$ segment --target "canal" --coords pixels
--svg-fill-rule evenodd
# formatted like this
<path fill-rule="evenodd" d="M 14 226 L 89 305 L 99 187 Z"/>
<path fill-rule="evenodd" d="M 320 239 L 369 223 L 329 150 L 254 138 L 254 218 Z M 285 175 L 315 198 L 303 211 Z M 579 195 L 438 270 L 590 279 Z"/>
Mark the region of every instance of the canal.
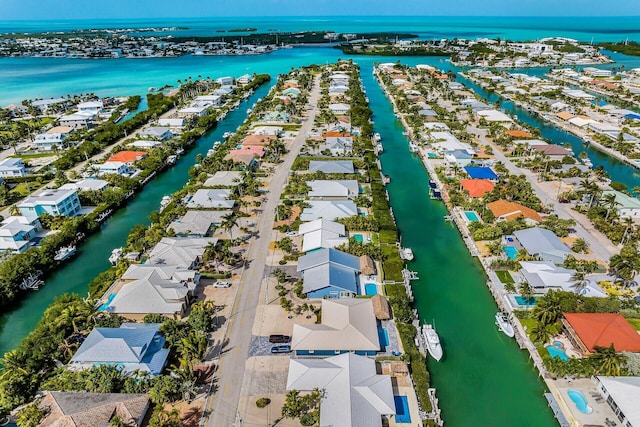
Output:
<path fill-rule="evenodd" d="M 362 71 L 363 81 L 374 113 L 375 131 L 380 133 L 385 151 L 381 156 L 384 173 L 392 177 L 388 188 L 391 203 L 403 238 L 403 244 L 413 249 L 416 258 L 409 267 L 419 273 L 420 280 L 413 282 L 415 305 L 423 322 L 434 322 L 442 340 L 445 356 L 440 363 L 429 360 L 429 369 L 439 400 L 446 426 L 530 426 L 543 427 L 557 425 L 543 395 L 545 389 L 525 351 L 520 350 L 515 342 L 497 330 L 494 321 L 497 306 L 485 284 L 486 278 L 476 259 L 471 257 L 455 227 L 443 220 L 447 212 L 442 203 L 429 199 L 428 176 L 420 160 L 410 153 L 401 124 L 396 120 L 391 106 L 372 75 L 371 65 L 367 64 Z"/>
<path fill-rule="evenodd" d="M 175 166 L 165 171 L 145 186 L 126 207 L 118 211 L 105 222 L 101 231 L 89 237 L 78 250 L 78 254 L 68 263 L 46 279 L 46 285 L 37 291 L 32 292 L 15 304 L 7 308 L 0 317 L 0 355 L 15 348 L 23 338 L 27 336 L 41 318 L 45 310 L 53 301 L 56 296 L 66 293 L 75 293 L 86 296 L 88 289 L 88 284 L 95 276 L 109 267 L 108 257 L 113 249 L 124 245 L 130 229 L 137 224 L 148 225 L 150 212 L 158 208 L 162 197 L 181 189 L 189 178 L 188 171 L 194 163 L 198 154 L 206 155 L 207 150 L 212 147 L 214 141 L 222 139 L 222 134 L 228 131 L 233 132 L 246 119 L 246 111 L 257 99 L 265 96 L 272 84 L 268 83 L 259 88 L 234 111 L 230 112 L 225 119 L 218 124 L 217 128 L 211 131 L 198 140 L 193 148 L 180 158 Z"/>

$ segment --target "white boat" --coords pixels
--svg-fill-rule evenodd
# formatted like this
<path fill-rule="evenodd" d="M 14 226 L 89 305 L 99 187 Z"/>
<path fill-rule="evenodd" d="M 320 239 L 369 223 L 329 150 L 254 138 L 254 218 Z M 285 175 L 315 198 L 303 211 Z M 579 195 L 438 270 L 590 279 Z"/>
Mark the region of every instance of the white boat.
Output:
<path fill-rule="evenodd" d="M 55 253 L 54 260 L 59 261 L 63 261 L 69 258 L 75 254 L 76 252 L 76 246 L 70 245 L 72 246 L 68 246 L 62 247 Z"/>
<path fill-rule="evenodd" d="M 400 249 L 399 253 L 401 258 L 408 261 L 412 261 L 414 259 L 414 255 L 411 248 L 400 248 Z"/>
<path fill-rule="evenodd" d="M 177 156 L 175 155 L 171 155 L 167 157 L 166 162 L 169 165 L 174 165 L 177 161 Z"/>
<path fill-rule="evenodd" d="M 178 149 L 177 147 L 176 154 L 178 156 L 182 156 L 180 155 L 184 154 L 185 150 L 181 147 L 179 147 Z"/>
<path fill-rule="evenodd" d="M 411 152 L 416 153 L 418 152 L 418 146 L 412 142 L 409 143 L 410 150 Z"/>
<path fill-rule="evenodd" d="M 171 197 L 167 195 L 166 195 L 161 199 L 160 206 L 160 211 L 164 210 L 171 202 Z"/>
<path fill-rule="evenodd" d="M 121 247 L 112 250 L 111 254 L 108 259 L 109 261 L 112 265 L 116 265 L 118 260 L 122 254 L 122 249 Z"/>
<path fill-rule="evenodd" d="M 233 135 L 233 133 L 231 132 L 226 132 L 223 134 L 223 138 L 226 139 L 227 139 Z"/>
<path fill-rule="evenodd" d="M 248 109 L 246 110 L 248 111 L 246 111 L 248 115 L 252 114 L 253 112 L 254 111 L 250 108 Z"/>
<path fill-rule="evenodd" d="M 427 349 L 429 353 L 436 361 L 440 361 L 443 355 L 443 349 L 441 345 L 439 337 L 436 331 L 434 326 L 429 324 L 422 325 L 422 335 Z"/>
<path fill-rule="evenodd" d="M 375 133 L 374 136 L 374 140 L 377 142 L 381 141 L 382 138 L 381 137 L 380 133 Z"/>
<path fill-rule="evenodd" d="M 497 312 L 495 316 L 496 321 L 495 323 L 504 334 L 511 338 L 515 337 L 515 332 L 513 327 L 510 322 L 508 316 L 502 312 Z"/>

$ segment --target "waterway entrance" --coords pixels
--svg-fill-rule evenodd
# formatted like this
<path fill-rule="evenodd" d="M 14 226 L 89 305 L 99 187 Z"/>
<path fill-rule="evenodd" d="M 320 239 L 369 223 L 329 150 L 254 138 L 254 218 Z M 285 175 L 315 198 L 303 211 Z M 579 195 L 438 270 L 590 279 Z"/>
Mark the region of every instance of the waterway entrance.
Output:
<path fill-rule="evenodd" d="M 403 245 L 413 248 L 416 259 L 409 267 L 418 272 L 421 279 L 413 283 L 416 300 L 415 305 L 423 322 L 434 322 L 442 340 L 445 354 L 444 359 L 438 363 L 430 361 L 429 368 L 447 426 L 531 426 L 542 427 L 558 425 L 543 396 L 545 388 L 526 352 L 519 350 L 516 342 L 498 331 L 493 322 L 497 307 L 485 283 L 486 279 L 476 259 L 470 256 L 458 232 L 452 224 L 443 221 L 447 212 L 442 203 L 431 200 L 428 193 L 428 176 L 420 160 L 410 153 L 407 140 L 402 135 L 402 127 L 393 114 L 391 106 L 372 75 L 371 65 L 362 68 L 362 78 L 374 113 L 375 131 L 380 133 L 385 151 L 381 157 L 384 173 L 392 177 L 388 189 L 392 206 L 403 237 Z"/>

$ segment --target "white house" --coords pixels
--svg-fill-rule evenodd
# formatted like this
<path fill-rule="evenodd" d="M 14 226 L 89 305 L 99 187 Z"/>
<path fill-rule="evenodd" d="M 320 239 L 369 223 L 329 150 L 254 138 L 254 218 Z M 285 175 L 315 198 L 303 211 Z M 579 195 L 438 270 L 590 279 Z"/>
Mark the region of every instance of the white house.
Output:
<path fill-rule="evenodd" d="M 15 177 L 26 176 L 27 172 L 26 168 L 21 158 L 12 158 L 10 157 L 0 161 L 0 177 Z"/>
<path fill-rule="evenodd" d="M 86 111 L 98 114 L 104 107 L 104 105 L 102 101 L 88 101 L 86 102 L 78 103 L 77 108 L 79 112 L 84 112 Z"/>
<path fill-rule="evenodd" d="M 183 118 L 162 118 L 158 120 L 158 122 L 159 126 L 164 127 L 177 128 L 181 128 L 185 126 L 185 119 Z"/>
<path fill-rule="evenodd" d="M 303 252 L 311 251 L 322 248 L 333 248 L 348 242 L 345 226 L 336 222 L 324 219 L 319 219 L 311 222 L 301 224 L 299 228 L 299 235 L 303 237 Z"/>
<path fill-rule="evenodd" d="M 322 218 L 332 220 L 358 215 L 357 207 L 354 202 L 350 200 L 345 201 L 309 201 L 308 203 L 310 206 L 304 209 L 300 217 L 301 221 L 306 222 Z"/>
<path fill-rule="evenodd" d="M 336 104 L 329 104 L 328 108 L 329 108 L 332 113 L 336 115 L 343 115 L 347 113 L 349 111 L 350 107 L 349 105 L 343 103 L 340 103 Z"/>
<path fill-rule="evenodd" d="M 187 204 L 187 208 L 192 208 L 206 209 L 219 208 L 232 209 L 235 205 L 235 200 L 229 198 L 231 195 L 231 190 L 227 189 L 199 189 L 191 198 Z"/>
<path fill-rule="evenodd" d="M 54 145 L 59 148 L 63 148 L 65 144 L 64 141 L 68 135 L 60 133 L 47 133 L 35 135 L 34 144 L 38 150 L 51 151 Z"/>
<path fill-rule="evenodd" d="M 140 132 L 141 137 L 153 138 L 165 141 L 170 139 L 173 135 L 168 127 L 159 127 L 161 126 L 155 127 L 147 127 Z"/>
<path fill-rule="evenodd" d="M 91 111 L 80 111 L 70 115 L 62 116 L 59 121 L 61 126 L 66 126 L 74 128 L 91 127 L 92 123 L 96 116 L 96 113 Z"/>
<path fill-rule="evenodd" d="M 615 200 L 617 204 L 615 208 L 617 212 L 619 217 L 624 218 L 640 218 L 640 200 L 636 198 L 627 195 L 621 192 L 612 190 L 610 191 L 603 191 L 603 196 L 610 194 L 615 195 Z"/>
<path fill-rule="evenodd" d="M 234 81 L 233 77 L 227 76 L 223 77 L 221 77 L 217 79 L 216 78 L 216 82 L 222 86 L 228 86 L 233 85 Z"/>
<path fill-rule="evenodd" d="M 311 187 L 311 191 L 307 195 L 313 199 L 352 199 L 359 195 L 359 186 L 357 180 L 317 180 L 313 181 L 308 181 L 307 185 Z"/>
<path fill-rule="evenodd" d="M 334 155 L 343 155 L 351 152 L 353 148 L 353 137 L 327 137 L 324 143 L 319 146 L 320 151 L 328 150 Z"/>
<path fill-rule="evenodd" d="M 4 220 L 0 224 L 0 251 L 10 250 L 13 253 L 20 253 L 25 251 L 30 247 L 29 240 L 35 236 L 35 233 L 41 229 L 40 221 L 36 218 L 32 220 L 22 216 L 11 216 Z"/>
<path fill-rule="evenodd" d="M 107 181 L 98 179 L 86 179 L 76 182 L 70 182 L 65 184 L 60 187 L 60 189 L 68 190 L 87 191 L 102 191 L 107 188 L 109 184 Z"/>
<path fill-rule="evenodd" d="M 31 196 L 20 202 L 17 206 L 22 215 L 30 219 L 36 218 L 45 213 L 55 215 L 75 216 L 79 214 L 82 208 L 76 190 L 58 189 L 44 189 L 34 192 Z"/>
<path fill-rule="evenodd" d="M 130 167 L 126 163 L 122 162 L 105 162 L 105 163 L 97 165 L 98 170 L 96 176 L 102 176 L 110 174 L 116 174 L 124 176 L 130 175 L 131 171 Z"/>

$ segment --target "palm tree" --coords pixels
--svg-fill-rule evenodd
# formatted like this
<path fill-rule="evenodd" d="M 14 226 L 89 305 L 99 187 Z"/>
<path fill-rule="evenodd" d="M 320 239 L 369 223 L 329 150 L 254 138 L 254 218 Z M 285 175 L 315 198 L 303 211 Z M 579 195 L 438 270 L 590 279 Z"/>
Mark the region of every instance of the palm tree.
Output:
<path fill-rule="evenodd" d="M 19 373 L 23 375 L 28 375 L 28 372 L 23 368 L 25 360 L 24 361 L 23 355 L 16 350 L 5 353 L 3 358 L 0 359 L 0 366 L 2 364 L 3 370 L 0 376 L 0 379 Z"/>
<path fill-rule="evenodd" d="M 550 325 L 546 324 L 542 322 L 537 322 L 533 329 L 531 330 L 531 334 L 533 341 L 539 343 L 543 344 L 549 341 L 552 334 L 551 332 Z"/>
<path fill-rule="evenodd" d="M 621 376 L 622 367 L 626 359 L 623 355 L 616 352 L 613 344 L 608 347 L 595 346 L 596 352 L 589 356 L 589 359 L 595 362 L 597 371 L 600 375 L 611 376 Z"/>
<path fill-rule="evenodd" d="M 527 281 L 522 281 L 519 285 L 519 289 L 520 294 L 525 300 L 530 301 L 533 296 L 533 290 L 530 285 Z"/>
<path fill-rule="evenodd" d="M 587 253 L 589 248 L 589 244 L 586 240 L 582 238 L 578 238 L 573 244 L 571 247 L 572 251 L 573 251 L 577 253 Z"/>
<path fill-rule="evenodd" d="M 610 194 L 606 194 L 600 199 L 603 204 L 607 209 L 607 213 L 605 219 L 606 220 L 608 219 L 610 215 L 614 210 L 620 204 L 616 199 L 616 195 L 613 193 L 608 193 Z"/>
<path fill-rule="evenodd" d="M 588 282 L 585 278 L 586 274 L 582 271 L 577 271 L 572 275 L 571 280 L 574 282 L 571 287 L 574 289 L 577 294 L 581 294 L 581 292 L 585 289 L 588 284 Z"/>
<path fill-rule="evenodd" d="M 238 226 L 238 220 L 234 212 L 222 216 L 222 220 L 220 225 L 223 229 L 229 233 L 231 240 L 233 240 L 233 228 Z"/>
<path fill-rule="evenodd" d="M 557 292 L 552 290 L 547 293 L 544 298 L 541 298 L 537 303 L 533 310 L 534 317 L 540 322 L 549 325 L 556 323 L 562 313 L 561 302 Z"/>
<path fill-rule="evenodd" d="M 626 285 L 628 285 L 634 278 L 640 269 L 640 258 L 636 252 L 635 245 L 627 245 L 621 250 L 620 254 L 614 255 L 610 258 L 609 264 L 610 270 L 614 275 Z"/>

